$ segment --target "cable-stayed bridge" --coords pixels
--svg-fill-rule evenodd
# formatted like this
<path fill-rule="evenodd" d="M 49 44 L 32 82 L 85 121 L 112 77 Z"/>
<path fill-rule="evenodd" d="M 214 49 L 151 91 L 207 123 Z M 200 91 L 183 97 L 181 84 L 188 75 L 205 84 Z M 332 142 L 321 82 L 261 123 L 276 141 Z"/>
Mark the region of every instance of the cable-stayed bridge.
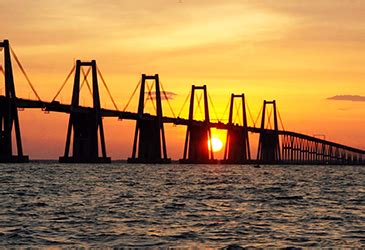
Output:
<path fill-rule="evenodd" d="M 0 120 L 1 124 L 0 151 L 0 162 L 28 162 L 28 157 L 23 152 L 18 113 L 18 109 L 41 109 L 48 112 L 61 112 L 69 115 L 69 120 L 64 153 L 58 160 L 62 163 L 106 163 L 112 161 L 107 155 L 102 117 L 111 117 L 136 121 L 132 154 L 127 162 L 134 163 L 171 163 L 166 146 L 164 124 L 169 123 L 187 127 L 183 155 L 180 163 L 199 164 L 216 163 L 220 162 L 228 164 L 247 164 L 251 163 L 270 164 L 319 164 L 360 165 L 365 163 L 365 151 L 360 149 L 321 139 L 316 137 L 279 129 L 280 114 L 277 109 L 276 101 L 265 101 L 261 112 L 261 126 L 248 126 L 245 94 L 231 94 L 228 119 L 225 123 L 220 121 L 216 122 L 210 120 L 209 103 L 214 104 L 208 94 L 206 85 L 200 86 L 193 85 L 184 106 L 190 97 L 189 114 L 188 119 L 176 116 L 169 102 L 169 98 L 161 83 L 158 75 L 143 75 L 127 104 L 123 110 L 119 110 L 95 61 L 83 61 L 77 60 L 53 100 L 48 102 L 41 99 L 15 53 L 11 47 L 8 40 L 3 40 L 0 44 L 4 57 L 4 64 L 0 66 L 0 70 L 4 77 L 5 85 L 5 94 L 0 96 Z M 12 64 L 14 59 L 31 88 L 37 100 L 18 98 L 16 95 Z M 215 158 L 212 149 L 211 128 L 228 130 L 223 160 L 219 161 Z M 56 100 L 63 88 L 72 76 L 74 76 L 71 104 L 62 104 Z M 105 109 L 100 106 L 99 81 L 100 79 L 113 103 L 114 109 Z M 92 97 L 92 107 L 87 107 L 80 105 L 80 91 L 85 84 Z M 259 135 L 258 147 L 256 157 L 252 156 L 249 133 L 255 133 Z M 137 112 L 128 112 L 127 107 L 139 88 L 139 100 Z M 168 117 L 163 115 L 162 100 L 166 100 L 173 117 Z M 145 113 L 146 101 L 151 101 L 155 111 L 154 115 Z M 198 108 L 204 118 L 200 120 L 194 119 Z M 12 145 L 14 140 L 16 144 L 17 154 L 13 154 Z M 92 78 L 91 85 L 87 79 L 90 73 Z M 235 122 L 238 116 L 242 120 L 239 124 Z M 252 116 L 248 108 L 249 117 Z"/>

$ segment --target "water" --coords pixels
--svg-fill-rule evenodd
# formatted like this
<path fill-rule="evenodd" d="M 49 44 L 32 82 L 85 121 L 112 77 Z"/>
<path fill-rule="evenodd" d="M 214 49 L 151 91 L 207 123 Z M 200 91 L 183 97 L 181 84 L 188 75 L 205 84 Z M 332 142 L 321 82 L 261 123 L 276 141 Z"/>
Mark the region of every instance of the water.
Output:
<path fill-rule="evenodd" d="M 43 246 L 85 246 L 186 247 L 212 247 L 216 248 L 238 245 L 244 247 L 313 247 L 340 246 L 365 247 L 365 167 L 337 166 L 264 166 L 260 169 L 249 166 L 205 165 L 129 165 L 125 164 L 93 165 L 31 164 L 20 165 L 0 165 L 0 245 Z"/>

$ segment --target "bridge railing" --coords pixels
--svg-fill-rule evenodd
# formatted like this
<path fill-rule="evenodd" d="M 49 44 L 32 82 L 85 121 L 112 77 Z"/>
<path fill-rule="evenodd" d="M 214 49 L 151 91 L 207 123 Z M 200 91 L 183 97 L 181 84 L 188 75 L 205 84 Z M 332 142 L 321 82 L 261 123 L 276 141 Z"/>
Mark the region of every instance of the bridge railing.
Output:
<path fill-rule="evenodd" d="M 298 164 L 326 164 L 347 165 L 352 164 L 356 165 L 365 163 L 365 151 L 328 141 L 317 138 L 293 132 L 285 131 L 281 131 L 280 135 L 281 145 L 281 163 Z"/>

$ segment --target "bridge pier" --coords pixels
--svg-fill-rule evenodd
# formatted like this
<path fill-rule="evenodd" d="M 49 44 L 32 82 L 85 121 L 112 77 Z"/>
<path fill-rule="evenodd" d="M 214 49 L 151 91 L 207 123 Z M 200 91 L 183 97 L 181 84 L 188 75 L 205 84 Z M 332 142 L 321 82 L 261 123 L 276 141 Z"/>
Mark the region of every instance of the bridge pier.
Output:
<path fill-rule="evenodd" d="M 273 101 L 266 101 L 265 99 L 263 107 L 261 126 L 261 130 L 259 138 L 259 144 L 258 148 L 257 157 L 258 162 L 265 164 L 276 164 L 281 161 L 281 157 L 279 140 L 278 125 L 277 117 L 276 104 L 275 100 Z M 274 125 L 274 130 L 265 130 L 266 112 L 266 107 L 269 103 L 273 105 Z"/>
<path fill-rule="evenodd" d="M 28 162 L 29 160 L 28 156 L 23 155 L 22 143 L 21 138 L 20 127 L 17 108 L 16 97 L 14 81 L 11 58 L 9 40 L 5 40 L 0 43 L 0 48 L 2 48 L 4 52 L 4 69 L 3 69 L 5 81 L 5 96 L 0 96 L 0 162 L 5 163 Z M 12 144 L 12 140 L 13 128 L 15 131 L 15 137 L 16 143 L 17 155 L 13 155 Z"/>
<path fill-rule="evenodd" d="M 212 149 L 210 122 L 208 104 L 207 89 L 206 85 L 198 86 L 192 85 L 189 113 L 189 122 L 187 126 L 186 139 L 185 139 L 183 159 L 178 160 L 180 163 L 189 164 L 213 164 L 218 162 L 214 158 L 213 150 L 209 150 L 209 145 Z M 194 121 L 194 107 L 195 91 L 198 90 L 203 90 L 204 114 L 204 121 L 200 122 Z"/>
<path fill-rule="evenodd" d="M 100 99 L 98 86 L 96 60 L 89 62 L 82 62 L 77 59 L 76 66 L 75 75 L 71 107 L 68 127 L 66 141 L 65 151 L 64 156 L 59 157 L 59 162 L 64 163 L 110 163 L 111 161 L 110 157 L 107 157 L 101 112 Z M 80 81 L 80 72 L 82 66 L 91 67 L 92 75 L 92 83 L 93 107 L 87 110 L 79 109 Z M 102 152 L 102 157 L 99 156 L 98 130 L 99 130 L 100 140 L 100 145 Z M 71 134 L 73 139 L 72 146 L 72 155 L 70 155 Z"/>
<path fill-rule="evenodd" d="M 244 94 L 238 95 L 231 94 L 230 109 L 228 123 L 229 127 L 227 131 L 226 146 L 225 144 L 224 158 L 223 163 L 230 164 L 243 164 L 251 162 L 250 149 L 248 133 L 247 115 L 246 114 L 245 98 Z M 241 99 L 242 103 L 242 113 L 243 125 L 241 126 L 233 124 L 234 102 L 236 98 Z"/>
<path fill-rule="evenodd" d="M 138 117 L 136 124 L 133 146 L 132 157 L 128 159 L 128 163 L 135 163 L 156 164 L 171 163 L 171 159 L 167 157 L 167 153 L 164 129 L 163 121 L 162 106 L 159 77 L 158 74 L 150 76 L 143 74 L 140 91 L 138 111 Z M 144 116 L 146 80 L 153 80 L 155 85 L 156 117 Z M 138 146 L 138 155 L 137 152 L 137 144 Z"/>

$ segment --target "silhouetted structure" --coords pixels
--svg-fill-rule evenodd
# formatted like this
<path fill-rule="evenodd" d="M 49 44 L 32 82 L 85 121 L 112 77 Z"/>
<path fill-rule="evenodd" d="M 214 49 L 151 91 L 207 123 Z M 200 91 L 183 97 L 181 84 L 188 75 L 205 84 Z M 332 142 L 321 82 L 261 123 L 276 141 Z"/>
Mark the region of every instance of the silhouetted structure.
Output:
<path fill-rule="evenodd" d="M 60 162 L 91 163 L 110 162 L 110 158 L 106 154 L 102 117 L 117 117 L 121 119 L 133 120 L 137 121 L 132 157 L 129 162 L 158 163 L 165 163 L 171 160 L 167 158 L 165 137 L 163 127 L 164 123 L 187 126 L 186 138 L 184 148 L 184 155 L 180 162 L 193 164 L 206 163 L 217 163 L 209 149 L 208 141 L 212 149 L 210 128 L 227 129 L 227 144 L 225 150 L 225 159 L 227 163 L 241 164 L 247 162 L 251 162 L 275 164 L 308 164 L 365 165 L 365 151 L 363 150 L 291 131 L 279 130 L 277 118 L 281 119 L 275 101 L 264 101 L 261 127 L 257 128 L 247 125 L 246 111 L 244 103 L 244 96 L 231 96 L 230 118 L 227 124 L 220 122 L 210 122 L 209 117 L 207 91 L 206 86 L 192 86 L 189 115 L 188 119 L 177 117 L 164 117 L 162 113 L 161 96 L 158 75 L 143 77 L 138 113 L 119 110 L 101 74 L 94 61 L 86 62 L 77 61 L 56 95 L 51 102 L 42 101 L 30 81 L 10 45 L 5 39 L 0 45 L 4 52 L 4 69 L 0 66 L 0 71 L 5 75 L 5 95 L 0 96 L 0 114 L 1 118 L 0 145 L 0 162 L 28 162 L 28 157 L 23 155 L 17 108 L 35 108 L 53 112 L 70 113 L 64 157 L 60 157 Z M 84 66 L 91 67 L 93 76 L 92 85 L 93 107 L 83 107 L 79 105 L 80 77 L 80 69 Z M 12 55 L 38 100 L 22 99 L 16 97 L 10 53 Z M 149 99 L 156 99 L 156 116 L 144 113 L 145 80 L 154 80 L 156 85 L 155 97 Z M 74 71 L 75 75 L 73 92 L 71 104 L 62 104 L 55 100 Z M 101 109 L 97 75 L 98 73 L 116 109 Z M 203 90 L 203 95 L 197 99 L 198 105 L 204 96 L 204 117 L 203 121 L 194 120 L 194 106 L 195 90 Z M 232 118 L 234 98 L 242 98 L 243 126 L 233 124 Z M 260 134 L 258 148 L 257 159 L 250 159 L 250 147 L 247 132 Z M 273 104 L 273 111 L 268 116 L 269 122 L 273 113 L 274 126 L 266 128 L 266 104 Z M 12 130 L 15 136 L 18 155 L 12 155 Z M 72 145 L 72 156 L 70 156 L 71 138 L 73 138 Z M 99 157 L 99 147 L 100 147 L 103 155 Z M 100 144 L 98 137 L 98 130 L 100 135 Z M 84 80 L 88 77 L 84 74 Z"/>
<path fill-rule="evenodd" d="M 325 142 L 321 140 L 313 140 L 313 138 L 309 137 L 308 138 L 298 137 L 290 132 L 282 136 L 282 156 L 281 163 L 294 164 L 308 164 L 312 165 L 317 164 L 335 164 L 339 165 L 354 164 L 362 164 L 364 160 L 363 154 L 356 152 L 345 147 L 339 147 L 331 143 Z"/>
<path fill-rule="evenodd" d="M 189 117 L 187 127 L 186 137 L 185 142 L 183 159 L 180 160 L 180 163 L 201 164 L 215 163 L 217 162 L 214 158 L 213 151 L 208 149 L 213 147 L 212 146 L 210 124 L 209 111 L 208 104 L 207 89 L 206 85 L 198 86 L 192 85 L 189 112 Z M 204 119 L 203 123 L 196 123 L 194 120 L 194 107 L 195 91 L 198 90 L 203 90 L 204 115 Z"/>
<path fill-rule="evenodd" d="M 4 66 L 3 70 L 5 81 L 5 96 L 0 96 L 0 126 L 1 130 L 0 139 L 0 162 L 6 163 L 17 162 L 29 162 L 28 156 L 23 155 L 21 136 L 20 129 L 17 106 L 17 100 L 15 90 L 14 80 L 12 66 L 11 58 L 9 40 L 5 40 L 0 42 L 0 46 L 3 50 L 4 60 Z M 14 127 L 15 132 L 16 146 L 18 155 L 13 155 L 12 148 L 12 133 Z"/>
<path fill-rule="evenodd" d="M 108 163 L 112 161 L 106 154 L 106 149 L 105 142 L 102 119 L 97 75 L 97 69 L 95 60 L 88 62 L 82 62 L 77 59 L 76 64 L 75 75 L 72 98 L 69 121 L 67 133 L 66 143 L 64 156 L 60 157 L 59 161 L 63 163 Z M 80 75 L 81 67 L 85 67 L 91 67 L 92 75 L 93 108 L 89 109 L 79 109 L 80 81 Z M 102 153 L 102 157 L 99 157 L 98 129 L 100 136 L 100 141 Z M 73 136 L 72 156 L 69 156 L 71 137 L 71 133 Z"/>
<path fill-rule="evenodd" d="M 231 98 L 229 115 L 226 142 L 224 154 L 224 163 L 235 164 L 242 164 L 247 163 L 251 161 L 249 140 L 248 133 L 248 128 L 246 111 L 245 98 L 244 94 L 238 95 L 231 94 Z M 242 105 L 242 126 L 233 123 L 233 116 L 235 104 L 235 99 L 241 99 Z M 237 109 L 237 114 L 239 111 Z"/>
<path fill-rule="evenodd" d="M 257 157 L 258 162 L 268 164 L 272 164 L 279 163 L 281 159 L 279 139 L 278 126 L 277 116 L 276 101 L 265 101 L 264 102 L 262 114 L 261 129 L 260 133 L 258 150 Z M 274 129 L 272 130 L 265 130 L 266 112 L 266 106 L 269 104 L 273 105 L 273 109 Z M 270 114 L 269 119 L 270 121 Z"/>
<path fill-rule="evenodd" d="M 136 124 L 133 146 L 132 157 L 128 159 L 128 163 L 170 163 L 171 159 L 167 158 L 167 154 L 163 121 L 162 107 L 160 87 L 159 77 L 158 74 L 150 76 L 143 74 L 140 90 L 138 110 L 138 117 Z M 154 103 L 155 100 L 156 116 L 150 117 L 152 116 L 145 117 L 144 115 L 146 80 L 154 80 L 155 90 L 154 96 L 151 95 L 151 91 L 149 92 L 150 96 L 147 97 Z M 161 149 L 163 153 L 163 157 L 161 154 Z M 138 155 L 137 152 L 137 144 L 138 146 Z"/>

